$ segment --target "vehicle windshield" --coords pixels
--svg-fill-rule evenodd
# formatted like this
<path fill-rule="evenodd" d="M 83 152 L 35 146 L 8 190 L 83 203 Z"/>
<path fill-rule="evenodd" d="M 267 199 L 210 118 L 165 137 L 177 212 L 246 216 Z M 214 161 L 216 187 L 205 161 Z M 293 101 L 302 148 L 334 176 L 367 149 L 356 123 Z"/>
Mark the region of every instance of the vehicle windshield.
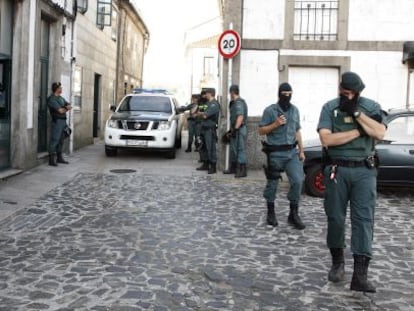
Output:
<path fill-rule="evenodd" d="M 142 111 L 155 112 L 172 113 L 172 109 L 170 99 L 164 96 L 127 96 L 119 106 L 118 112 L 129 111 Z"/>

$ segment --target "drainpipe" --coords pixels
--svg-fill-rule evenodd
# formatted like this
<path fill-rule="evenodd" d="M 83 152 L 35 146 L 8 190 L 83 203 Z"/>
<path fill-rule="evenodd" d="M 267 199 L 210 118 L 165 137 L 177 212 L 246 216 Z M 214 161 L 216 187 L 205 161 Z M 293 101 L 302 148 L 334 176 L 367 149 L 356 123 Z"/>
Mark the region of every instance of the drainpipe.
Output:
<path fill-rule="evenodd" d="M 73 74 L 75 69 L 76 61 L 75 40 L 75 30 L 76 24 L 74 19 L 72 20 L 71 35 L 71 55 L 70 62 L 71 66 L 70 73 L 70 85 L 71 95 L 72 101 L 71 99 L 72 104 L 74 102 L 73 89 Z M 73 105 L 71 111 L 70 109 L 69 118 L 69 126 L 72 130 L 72 135 L 69 136 L 69 153 L 71 154 L 73 153 L 74 137 L 74 120 L 73 115 L 74 117 Z"/>

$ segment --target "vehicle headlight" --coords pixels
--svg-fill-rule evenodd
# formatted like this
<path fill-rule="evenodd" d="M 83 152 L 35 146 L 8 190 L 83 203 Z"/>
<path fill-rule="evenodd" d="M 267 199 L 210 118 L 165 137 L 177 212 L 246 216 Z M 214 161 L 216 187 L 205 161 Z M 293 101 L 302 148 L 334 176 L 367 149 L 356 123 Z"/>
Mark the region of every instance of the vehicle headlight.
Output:
<path fill-rule="evenodd" d="M 170 129 L 171 125 L 171 122 L 167 121 L 160 121 L 159 124 L 158 129 L 161 130 L 166 130 Z"/>
<path fill-rule="evenodd" d="M 117 120 L 108 120 L 108 127 L 112 128 L 116 128 L 118 127 Z"/>

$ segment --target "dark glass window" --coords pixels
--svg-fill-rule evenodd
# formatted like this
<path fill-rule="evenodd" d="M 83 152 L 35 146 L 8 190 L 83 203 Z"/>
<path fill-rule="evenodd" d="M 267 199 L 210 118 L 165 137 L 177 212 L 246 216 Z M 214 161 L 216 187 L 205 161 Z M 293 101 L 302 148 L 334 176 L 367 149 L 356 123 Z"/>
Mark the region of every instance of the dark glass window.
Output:
<path fill-rule="evenodd" d="M 169 97 L 157 96 L 127 96 L 120 105 L 118 110 L 119 112 L 126 111 L 140 111 L 157 112 L 172 113 L 172 109 L 171 102 Z"/>

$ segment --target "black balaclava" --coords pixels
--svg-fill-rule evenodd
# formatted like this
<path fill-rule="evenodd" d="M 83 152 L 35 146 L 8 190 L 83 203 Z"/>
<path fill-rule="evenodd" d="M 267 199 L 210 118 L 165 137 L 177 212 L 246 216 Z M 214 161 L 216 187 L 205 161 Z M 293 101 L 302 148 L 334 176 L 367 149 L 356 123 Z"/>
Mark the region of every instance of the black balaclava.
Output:
<path fill-rule="evenodd" d="M 291 92 L 292 90 L 290 84 L 285 82 L 286 83 L 282 83 L 279 87 L 279 89 L 278 96 L 279 94 L 279 99 L 278 103 L 280 107 L 281 107 L 283 111 L 287 111 L 290 107 L 291 105 L 290 101 L 291 99 L 291 95 L 286 96 L 281 94 L 283 91 L 287 91 Z"/>
<path fill-rule="evenodd" d="M 342 95 L 340 95 L 339 109 L 342 111 L 346 110 L 345 106 L 350 105 L 355 105 L 356 107 L 359 97 L 360 93 L 365 87 L 365 85 L 362 80 L 359 76 L 358 74 L 348 71 L 350 72 L 344 72 L 341 77 L 341 82 L 340 84 L 341 88 L 354 91 L 356 94 L 352 100 L 349 100 L 346 96 Z"/>

